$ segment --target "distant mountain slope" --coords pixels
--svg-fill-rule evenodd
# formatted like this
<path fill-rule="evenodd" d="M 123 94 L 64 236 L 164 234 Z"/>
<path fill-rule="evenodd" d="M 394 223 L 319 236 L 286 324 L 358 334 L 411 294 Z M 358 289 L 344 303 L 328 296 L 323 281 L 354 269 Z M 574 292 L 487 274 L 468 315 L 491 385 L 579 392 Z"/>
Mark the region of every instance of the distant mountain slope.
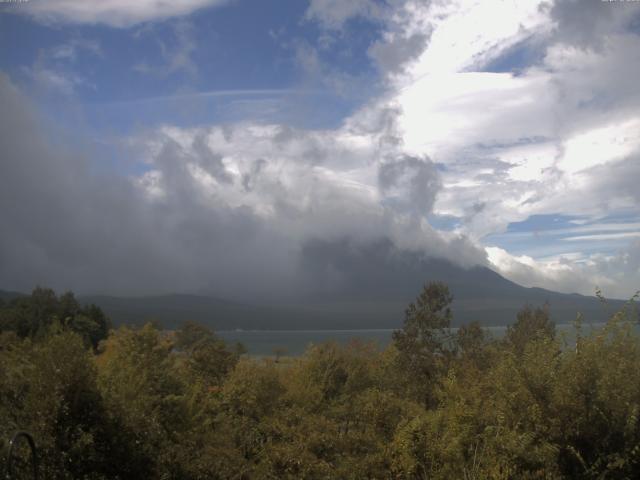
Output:
<path fill-rule="evenodd" d="M 205 296 L 177 294 L 169 295 L 134 297 L 94 296 L 79 296 L 80 301 L 84 303 L 93 303 L 101 307 L 113 321 L 116 325 L 123 324 L 139 324 L 152 320 L 158 321 L 166 328 L 176 328 L 183 320 L 192 320 L 206 324 L 216 329 L 252 328 L 259 329 L 282 328 L 290 324 L 280 322 L 281 316 L 275 308 L 271 307 L 247 305 Z M 291 314 L 284 316 L 290 320 Z"/>
<path fill-rule="evenodd" d="M 24 296 L 25 294 L 18 292 L 0 290 L 0 299 L 6 301 L 8 301 L 18 297 Z"/>
<path fill-rule="evenodd" d="M 554 322 L 565 323 L 573 321 L 579 311 L 587 322 L 601 322 L 625 303 L 615 299 L 604 305 L 595 297 L 572 294 L 563 294 L 539 288 L 526 288 L 508 280 L 486 267 L 478 266 L 466 269 L 442 259 L 427 258 L 423 254 L 398 249 L 387 239 L 360 245 L 348 239 L 332 241 L 309 241 L 301 253 L 299 281 L 288 302 L 273 300 L 267 305 L 249 300 L 237 302 L 196 295 L 171 295 L 136 297 L 80 296 L 80 302 L 97 304 L 111 317 L 115 324 L 139 324 L 155 319 L 167 328 L 174 328 L 185 320 L 194 320 L 218 329 L 346 329 L 396 328 L 401 327 L 406 306 L 417 297 L 424 283 L 438 280 L 447 283 L 453 295 L 454 326 L 476 320 L 485 325 L 505 325 L 514 322 L 517 313 L 525 304 L 542 305 L 549 302 Z M 0 296 L 13 296 L 17 293 L 1 292 Z"/>
<path fill-rule="evenodd" d="M 94 296 L 80 297 L 81 301 L 98 304 L 116 323 L 138 324 L 151 319 L 159 320 L 166 328 L 173 328 L 185 320 L 199 321 L 217 329 L 328 329 L 397 328 L 402 325 L 404 309 L 417 295 L 425 281 L 441 280 L 448 284 L 454 296 L 453 312 L 456 325 L 476 320 L 485 325 L 505 325 L 513 322 L 518 311 L 526 304 L 541 305 L 549 302 L 553 319 L 558 323 L 566 323 L 575 320 L 577 312 L 581 312 L 586 322 L 601 322 L 623 305 L 624 301 L 612 300 L 605 306 L 595 297 L 559 293 L 539 288 L 526 288 L 509 281 L 484 266 L 464 269 L 442 260 L 421 260 L 404 269 L 401 275 L 371 271 L 372 279 L 366 286 L 338 288 L 332 291 L 309 292 L 296 303 L 265 305 L 237 303 L 204 296 L 188 295 L 174 295 L 139 297 L 118 297 Z"/>

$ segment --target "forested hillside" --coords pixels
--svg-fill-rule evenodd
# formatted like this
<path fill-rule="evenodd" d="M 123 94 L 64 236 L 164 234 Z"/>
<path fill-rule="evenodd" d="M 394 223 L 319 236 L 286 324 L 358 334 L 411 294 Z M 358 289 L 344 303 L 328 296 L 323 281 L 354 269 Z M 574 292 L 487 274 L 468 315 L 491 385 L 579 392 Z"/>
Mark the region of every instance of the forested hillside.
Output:
<path fill-rule="evenodd" d="M 469 324 L 452 333 L 452 297 L 445 284 L 429 283 L 406 310 L 403 328 L 395 332 L 392 344 L 382 352 L 370 344 L 354 343 L 344 348 L 331 343 L 312 347 L 300 358 L 258 359 L 247 357 L 240 346 L 225 345 L 210 329 L 194 323 L 184 323 L 180 329 L 169 333 L 154 326 L 112 328 L 99 307 L 81 307 L 70 292 L 59 297 L 45 289 L 0 303 L 0 431 L 2 454 L 6 459 L 7 439 L 17 430 L 27 430 L 35 438 L 40 458 L 40 479 L 334 479 L 635 478 L 640 470 L 640 340 L 628 315 L 635 307 L 632 303 L 610 317 L 603 329 L 582 335 L 580 320 L 576 322 L 576 344 L 557 334 L 546 308 L 523 307 L 504 339 L 492 340 L 478 324 Z"/>

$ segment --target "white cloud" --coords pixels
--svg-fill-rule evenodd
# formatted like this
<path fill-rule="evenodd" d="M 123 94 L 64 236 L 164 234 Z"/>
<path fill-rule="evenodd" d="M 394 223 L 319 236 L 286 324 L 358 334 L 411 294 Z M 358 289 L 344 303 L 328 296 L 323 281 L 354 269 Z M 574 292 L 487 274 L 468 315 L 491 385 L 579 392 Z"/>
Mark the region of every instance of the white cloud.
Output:
<path fill-rule="evenodd" d="M 81 86 L 94 88 L 92 82 L 75 71 L 73 66 L 81 55 L 102 56 L 102 50 L 100 44 L 96 41 L 79 37 L 75 37 L 64 43 L 55 45 L 40 50 L 34 63 L 30 66 L 23 66 L 22 71 L 33 80 L 37 87 L 56 94 L 71 95 Z"/>
<path fill-rule="evenodd" d="M 375 19 L 380 19 L 384 10 L 383 6 L 374 0 L 351 0 L 347 1 L 341 0 L 311 0 L 306 13 L 306 18 L 318 21 L 322 25 L 326 28 L 331 29 L 341 29 L 347 21 L 356 17 L 361 17 Z"/>
<path fill-rule="evenodd" d="M 76 60 L 80 54 L 85 53 L 95 56 L 102 56 L 103 54 L 101 46 L 97 41 L 79 37 L 75 37 L 65 43 L 54 46 L 49 49 L 49 56 L 54 60 L 64 60 L 72 62 Z"/>
<path fill-rule="evenodd" d="M 564 142 L 563 147 L 564 151 L 557 164 L 560 169 L 570 174 L 584 170 L 597 165 L 601 165 L 626 158 L 636 151 L 640 150 L 640 116 L 635 116 L 621 122 L 611 122 L 599 127 L 581 132 L 567 138 Z"/>
<path fill-rule="evenodd" d="M 639 229 L 634 224 L 594 226 L 594 219 L 622 212 L 638 213 L 639 198 L 630 181 L 637 171 L 640 92 L 636 80 L 640 74 L 640 38 L 623 30 L 629 23 L 619 11 L 609 12 L 592 2 L 587 10 L 575 3 L 554 9 L 549 2 L 518 1 L 502 2 L 463 0 L 454 2 L 434 1 L 426 6 L 417 2 L 401 2 L 385 20 L 383 37 L 369 51 L 387 79 L 388 95 L 367 106 L 348 119 L 345 125 L 358 125 L 374 135 L 382 150 L 401 152 L 416 157 L 427 156 L 440 165 L 442 187 L 435 198 L 434 213 L 459 218 L 459 225 L 455 231 L 482 243 L 487 236 L 505 231 L 510 222 L 523 221 L 535 214 L 583 215 L 587 224 L 582 231 L 563 233 L 576 238 L 562 242 L 564 248 L 578 248 L 581 243 L 593 251 L 624 247 L 624 241 L 635 238 Z M 514 256 L 497 247 L 487 250 L 496 269 L 513 280 L 567 292 L 578 291 L 591 295 L 596 284 L 621 297 L 631 293 L 636 273 L 625 266 L 617 274 L 613 265 L 623 265 L 624 254 L 585 254 L 575 251 L 550 258 L 542 241 L 536 251 L 549 257 Z M 481 68 L 508 52 L 527 44 L 544 53 L 539 63 L 518 70 L 518 74 L 483 72 Z M 569 33 L 578 31 L 580 22 L 592 24 L 597 44 Z M 407 40 L 423 34 L 422 51 L 407 50 Z M 591 18 L 591 6 L 598 11 L 598 19 Z"/>
<path fill-rule="evenodd" d="M 531 287 L 540 287 L 565 293 L 579 293 L 587 295 L 593 295 L 597 286 L 604 289 L 608 294 L 617 296 L 618 291 L 613 291 L 616 285 L 613 281 L 598 273 L 596 269 L 577 261 L 583 259 L 580 254 L 568 255 L 562 255 L 554 259 L 545 261 L 537 260 L 525 255 L 515 256 L 505 250 L 498 247 L 486 247 L 490 264 L 501 274 L 524 286 Z"/>
<path fill-rule="evenodd" d="M 597 288 L 601 289 L 606 297 L 627 299 L 640 289 L 640 241 L 636 241 L 614 255 L 572 253 L 559 255 L 553 258 L 535 260 L 527 255 L 515 256 L 498 247 L 486 247 L 489 263 L 501 274 L 525 286 L 532 287 L 541 287 L 566 293 L 579 293 L 592 296 Z"/>
<path fill-rule="evenodd" d="M 389 238 L 400 248 L 419 249 L 430 255 L 448 258 L 457 263 L 468 265 L 484 262 L 483 254 L 470 244 L 460 248 L 464 243 L 458 236 L 437 233 L 424 220 L 439 189 L 438 174 L 428 159 L 392 156 L 386 149 L 379 150 L 368 133 L 347 127 L 337 131 L 304 131 L 272 125 L 241 124 L 234 126 L 188 129 L 165 127 L 149 137 L 139 140 L 147 151 L 151 170 L 136 182 L 153 202 L 172 202 L 176 195 L 174 180 L 177 171 L 185 178 L 182 182 L 190 183 L 205 206 L 209 204 L 250 211 L 267 222 L 278 231 L 286 231 L 295 242 L 316 238 L 338 238 L 345 237 L 369 241 L 379 238 Z M 460 243 L 455 251 L 448 245 L 452 241 Z M 198 141 L 207 148 L 197 148 Z M 215 165 L 207 158 L 215 158 Z M 171 153 L 166 149 L 172 145 Z"/>
<path fill-rule="evenodd" d="M 524 71 L 519 75 L 473 71 L 524 38 L 532 38 L 541 45 L 552 38 L 549 11 L 532 2 L 502 2 L 504 16 L 497 16 L 498 7 L 493 2 L 434 2 L 429 8 L 416 12 L 425 28 L 433 28 L 430 42 L 422 55 L 406 69 L 406 73 L 394 80 L 391 98 L 399 107 L 397 136 L 411 155 L 427 155 L 445 166 L 443 177 L 444 189 L 435 205 L 436 213 L 466 217 L 462 230 L 477 238 L 504 229 L 509 222 L 523 220 L 536 213 L 602 214 L 602 199 L 592 197 L 587 203 L 581 193 L 600 181 L 584 170 L 597 165 L 607 165 L 631 156 L 638 148 L 638 129 L 637 100 L 640 90 L 631 79 L 637 78 L 639 39 L 635 35 L 619 34 L 608 36 L 605 47 L 596 52 L 551 42 L 543 64 Z M 629 205 L 617 191 L 608 191 L 606 201 L 608 207 Z"/>
<path fill-rule="evenodd" d="M 533 34 L 547 34 L 551 28 L 547 16 L 539 7 L 544 2 L 537 0 L 514 0 L 505 2 L 488 0 L 461 0 L 453 1 L 437 0 L 432 2 L 428 8 L 415 8 L 415 15 L 423 18 L 424 23 L 434 29 L 429 46 L 409 70 L 409 79 L 415 79 L 427 75 L 452 73 L 472 69 L 498 56 L 509 48 Z"/>
<path fill-rule="evenodd" d="M 154 74 L 161 76 L 166 76 L 178 72 L 184 72 L 192 76 L 196 76 L 198 72 L 198 68 L 192 57 L 197 48 L 192 24 L 184 20 L 180 20 L 172 24 L 173 41 L 168 43 L 163 40 L 158 40 L 162 62 L 158 64 L 143 61 L 136 64 L 133 69 L 139 73 Z M 145 29 L 138 35 L 148 34 L 152 33 L 154 29 Z"/>
<path fill-rule="evenodd" d="M 164 0 L 104 0 L 96 1 L 74 0 L 32 0 L 25 5 L 25 10 L 39 20 L 47 22 L 62 23 L 73 23 L 104 24 L 114 27 L 128 27 L 142 22 L 163 20 L 168 18 L 187 15 L 202 8 L 224 4 L 228 0 L 183 0 L 168 2 Z"/>
<path fill-rule="evenodd" d="M 524 78 L 514 77 L 508 73 L 464 72 L 422 76 L 398 92 L 397 101 L 402 110 L 399 123 L 406 149 L 415 154 L 426 153 L 437 156 L 440 162 L 454 161 L 461 148 L 479 143 L 488 144 L 513 142 L 530 137 L 551 136 L 553 132 L 552 106 L 554 98 L 548 94 L 550 87 L 550 78 L 544 74 Z"/>
<path fill-rule="evenodd" d="M 86 83 L 83 78 L 73 73 L 64 71 L 57 71 L 38 64 L 33 67 L 25 67 L 23 71 L 40 87 L 53 91 L 57 94 L 61 93 L 65 95 L 70 95 L 74 93 L 78 87 Z"/>
<path fill-rule="evenodd" d="M 561 239 L 564 241 L 590 241 L 609 240 L 613 240 L 640 237 L 640 232 L 628 232 L 624 233 L 599 234 L 576 236 L 568 237 Z"/>
<path fill-rule="evenodd" d="M 386 42 L 422 32 L 430 37 L 422 52 L 400 70 L 389 68 L 389 93 L 386 103 L 395 107 L 391 131 L 396 147 L 413 156 L 427 155 L 440 165 L 443 188 L 439 191 L 434 207 L 435 213 L 461 219 L 456 230 L 482 244 L 484 237 L 505 231 L 510 222 L 522 221 L 536 214 L 584 215 L 589 220 L 622 212 L 637 214 L 640 198 L 630 179 L 638 174 L 640 149 L 640 90 L 636 80 L 640 74 L 640 37 L 624 31 L 629 22 L 618 12 L 601 11 L 605 7 L 592 5 L 603 18 L 595 21 L 585 14 L 580 21 L 597 23 L 597 44 L 560 32 L 566 23 L 578 21 L 544 2 L 485 2 L 481 1 L 433 2 L 423 9 L 410 2 L 403 5 L 402 12 L 413 9 L 413 17 L 403 32 L 394 24 Z M 524 256 L 512 258 L 507 251 L 492 250 L 493 262 L 507 277 L 528 285 L 539 285 L 566 291 L 593 293 L 592 285 L 586 290 L 580 286 L 580 276 L 625 295 L 632 288 L 611 268 L 612 262 L 596 255 L 584 261 L 571 257 L 542 260 Z M 482 72 L 483 66 L 526 41 L 547 54 L 536 64 L 519 70 L 518 74 Z M 616 247 L 637 236 L 638 227 L 625 227 L 633 231 L 603 231 L 565 241 L 588 244 L 591 249 Z M 575 2 L 568 9 L 581 9 Z"/>

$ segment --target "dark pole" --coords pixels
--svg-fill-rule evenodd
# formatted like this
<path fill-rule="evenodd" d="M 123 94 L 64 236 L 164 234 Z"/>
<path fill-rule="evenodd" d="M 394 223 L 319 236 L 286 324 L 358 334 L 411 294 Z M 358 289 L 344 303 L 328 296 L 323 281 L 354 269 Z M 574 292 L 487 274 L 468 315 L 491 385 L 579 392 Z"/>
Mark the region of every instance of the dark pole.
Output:
<path fill-rule="evenodd" d="M 18 431 L 13 437 L 9 443 L 9 451 L 7 459 L 7 478 L 12 479 L 14 474 L 13 469 L 14 448 L 20 438 L 25 438 L 31 450 L 31 455 L 33 475 L 33 480 L 38 480 L 38 463 L 36 447 L 33 437 L 29 433 L 22 431 Z"/>

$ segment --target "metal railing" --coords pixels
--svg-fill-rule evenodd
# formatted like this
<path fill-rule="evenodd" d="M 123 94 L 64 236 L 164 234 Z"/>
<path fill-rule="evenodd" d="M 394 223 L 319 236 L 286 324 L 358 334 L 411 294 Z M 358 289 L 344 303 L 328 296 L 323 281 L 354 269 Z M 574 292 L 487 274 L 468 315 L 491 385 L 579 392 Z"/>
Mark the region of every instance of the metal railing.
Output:
<path fill-rule="evenodd" d="M 18 431 L 12 438 L 9 443 L 9 449 L 6 462 L 6 480 L 13 480 L 15 477 L 14 465 L 16 444 L 17 445 L 20 439 L 25 439 L 31 451 L 31 463 L 32 477 L 34 480 L 38 480 L 38 464 L 37 451 L 34 439 L 29 433 L 22 431 Z"/>

